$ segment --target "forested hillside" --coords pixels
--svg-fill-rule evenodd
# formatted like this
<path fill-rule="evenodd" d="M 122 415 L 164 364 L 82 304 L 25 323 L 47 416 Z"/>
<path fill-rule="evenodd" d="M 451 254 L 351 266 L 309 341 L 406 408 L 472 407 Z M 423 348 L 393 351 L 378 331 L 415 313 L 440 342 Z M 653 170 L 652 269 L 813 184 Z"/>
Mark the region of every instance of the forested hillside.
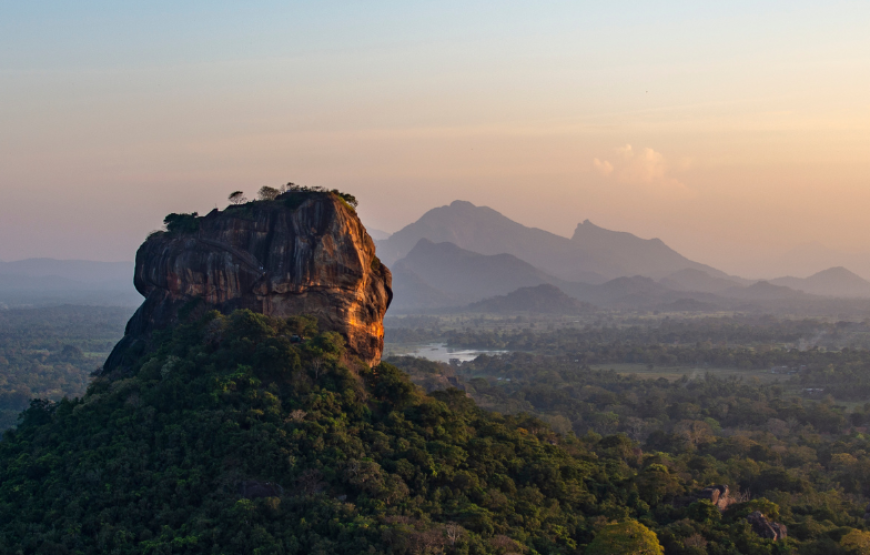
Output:
<path fill-rule="evenodd" d="M 33 403 L 15 432 L 7 432 L 0 446 L 0 534 L 3 550 L 138 553 L 297 553 L 449 551 L 475 553 L 506 551 L 572 552 L 592 538 L 594 515 L 625 516 L 607 490 L 589 484 L 610 479 L 593 455 L 575 441 L 570 448 L 560 447 L 561 439 L 536 420 L 523 417 L 504 417 L 481 411 L 458 390 L 423 397 L 396 368 L 386 365 L 355 374 L 341 364 L 342 342 L 337 333 L 320 333 L 302 345 L 293 345 L 287 337 L 298 325 L 242 311 L 227 318 L 214 313 L 165 337 L 157 353 L 142 360 L 131 374 L 101 377 L 82 400 Z"/>
<path fill-rule="evenodd" d="M 795 409 L 783 429 L 758 429 L 739 412 L 742 397 L 771 427 L 769 407 L 785 412 L 776 395 L 733 384 L 646 383 L 645 400 L 630 379 L 623 383 L 604 372 L 573 376 L 544 359 L 504 362 L 537 370 L 549 406 L 539 406 L 521 382 L 516 386 L 532 410 L 558 414 L 577 388 L 585 393 L 578 406 L 617 413 L 630 405 L 642 418 L 703 423 L 647 435 L 572 433 L 550 417 L 562 435 L 538 418 L 520 413 L 508 417 L 481 409 L 459 389 L 421 393 L 397 368 L 385 363 L 373 369 L 343 363 L 342 337 L 332 332 L 313 334 L 308 318 L 279 320 L 241 310 L 227 317 L 213 312 L 157 337 L 156 350 L 130 368 L 97 378 L 83 399 L 32 403 L 17 430 L 6 432 L 0 447 L 0 550 L 15 553 L 670 553 L 685 554 L 852 553 L 851 546 L 865 539 L 864 455 L 870 448 L 862 434 L 834 436 Z M 492 381 L 468 380 L 473 398 L 518 402 L 511 390 L 490 392 Z M 745 427 L 745 433 L 718 434 L 713 418 L 722 426 Z M 304 329 L 308 336 L 301 344 L 291 342 Z"/>

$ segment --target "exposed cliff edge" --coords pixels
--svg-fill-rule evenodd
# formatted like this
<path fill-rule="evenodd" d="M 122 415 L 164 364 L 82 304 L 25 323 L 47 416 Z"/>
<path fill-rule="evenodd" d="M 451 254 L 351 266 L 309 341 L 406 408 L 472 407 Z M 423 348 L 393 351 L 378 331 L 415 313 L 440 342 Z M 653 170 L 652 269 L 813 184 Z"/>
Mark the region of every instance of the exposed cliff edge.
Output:
<path fill-rule="evenodd" d="M 348 351 L 371 366 L 379 361 L 383 350 L 383 318 L 392 299 L 391 274 L 375 255 L 375 246 L 353 209 L 338 194 L 325 192 L 288 192 L 271 201 L 261 201 L 215 210 L 203 217 L 181 215 L 171 222 L 167 231 L 153 233 L 137 251 L 134 285 L 146 299 L 128 323 L 125 334 L 104 364 L 104 373 L 126 365 L 150 347 L 152 332 L 176 324 L 184 314 L 192 310 L 216 309 L 224 313 L 243 308 L 276 317 L 306 314 L 316 317 L 322 331 L 336 331 L 346 338 Z"/>

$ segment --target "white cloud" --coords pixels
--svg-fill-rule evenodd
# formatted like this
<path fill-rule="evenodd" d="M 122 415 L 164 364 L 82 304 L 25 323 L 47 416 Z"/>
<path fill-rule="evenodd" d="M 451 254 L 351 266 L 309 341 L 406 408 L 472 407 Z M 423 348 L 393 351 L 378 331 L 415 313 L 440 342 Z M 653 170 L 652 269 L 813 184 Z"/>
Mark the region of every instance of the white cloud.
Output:
<path fill-rule="evenodd" d="M 622 155 L 624 159 L 629 160 L 634 157 L 634 153 L 632 145 L 626 144 L 625 146 L 616 148 L 615 150 Z"/>
<path fill-rule="evenodd" d="M 593 162 L 595 168 L 601 175 L 606 177 L 610 175 L 613 171 L 613 165 L 607 161 L 603 161 L 597 158 L 595 158 Z"/>
<path fill-rule="evenodd" d="M 595 168 L 602 176 L 607 177 L 613 176 L 616 181 L 625 184 L 639 186 L 650 192 L 672 196 L 693 196 L 695 192 L 672 175 L 672 167 L 662 154 L 649 147 L 636 150 L 629 144 L 615 149 L 621 160 L 615 165 L 608 161 L 595 158 L 593 162 Z M 678 166 L 687 168 L 687 162 L 683 161 Z"/>
<path fill-rule="evenodd" d="M 626 165 L 620 172 L 619 177 L 626 182 L 650 184 L 655 182 L 670 179 L 666 176 L 668 169 L 668 165 L 662 154 L 650 148 L 644 148 L 636 155 L 629 144 L 624 148 L 628 149 L 625 157 L 627 161 Z"/>

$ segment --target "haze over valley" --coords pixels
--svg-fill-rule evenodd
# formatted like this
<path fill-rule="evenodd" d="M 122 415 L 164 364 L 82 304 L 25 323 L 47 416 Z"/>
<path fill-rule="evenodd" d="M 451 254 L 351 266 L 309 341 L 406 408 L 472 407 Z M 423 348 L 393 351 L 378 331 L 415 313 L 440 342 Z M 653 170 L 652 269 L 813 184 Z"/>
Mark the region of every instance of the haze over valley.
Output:
<path fill-rule="evenodd" d="M 643 239 L 626 232 L 604 229 L 587 220 L 578 224 L 571 239 L 518 223 L 490 208 L 458 200 L 448 205 L 431 209 L 418 220 L 392 234 L 377 231 L 374 237 L 379 258 L 393 270 L 395 294 L 393 311 L 457 308 L 524 287 L 550 284 L 579 301 L 605 308 L 666 310 L 670 304 L 690 299 L 705 310 L 765 310 L 838 314 L 845 310 L 857 315 L 870 307 L 870 282 L 842 266 L 827 268 L 806 277 L 781 276 L 768 280 L 754 280 L 724 272 L 681 255 L 659 239 Z M 137 298 L 132 289 L 132 264 L 94 262 L 77 260 L 27 259 L 13 262 L 0 262 L 0 301 L 8 306 L 65 302 L 83 302 L 89 304 L 135 304 Z M 847 309 L 834 299 L 862 299 Z"/>

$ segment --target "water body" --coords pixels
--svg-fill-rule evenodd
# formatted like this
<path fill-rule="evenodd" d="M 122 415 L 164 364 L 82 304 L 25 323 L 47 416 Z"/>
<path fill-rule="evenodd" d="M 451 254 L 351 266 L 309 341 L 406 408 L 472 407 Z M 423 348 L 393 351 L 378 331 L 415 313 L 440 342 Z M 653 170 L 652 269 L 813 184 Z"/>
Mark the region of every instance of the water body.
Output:
<path fill-rule="evenodd" d="M 461 362 L 473 361 L 476 357 L 482 354 L 494 355 L 499 354 L 505 354 L 509 351 L 453 349 L 442 343 L 432 343 L 421 345 L 406 345 L 401 346 L 393 345 L 385 345 L 385 356 L 394 355 L 407 355 L 419 357 L 438 362 L 448 363 L 452 359 L 457 359 Z"/>

